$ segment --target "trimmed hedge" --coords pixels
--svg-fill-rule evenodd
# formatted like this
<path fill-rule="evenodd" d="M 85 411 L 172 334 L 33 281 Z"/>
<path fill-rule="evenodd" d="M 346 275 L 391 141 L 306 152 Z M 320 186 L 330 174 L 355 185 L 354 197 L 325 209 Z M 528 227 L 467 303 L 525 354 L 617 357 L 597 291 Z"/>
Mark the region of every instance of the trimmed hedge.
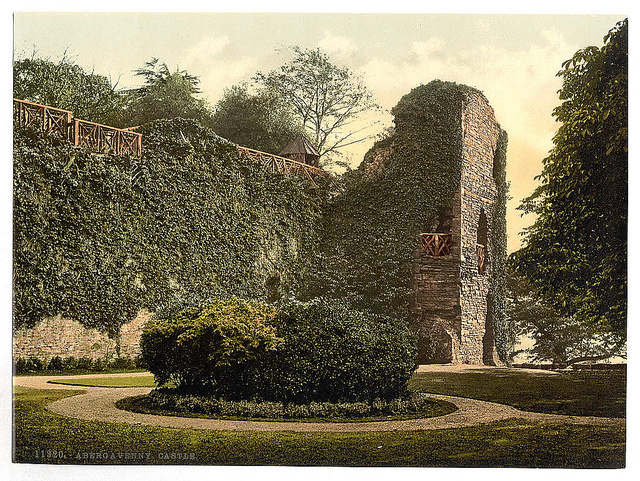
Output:
<path fill-rule="evenodd" d="M 338 421 L 355 419 L 366 420 L 373 418 L 406 417 L 429 417 L 447 414 L 454 411 L 456 407 L 450 403 L 431 399 L 425 393 L 412 393 L 405 397 L 388 400 L 377 399 L 372 402 L 361 401 L 332 403 L 328 402 L 312 402 L 304 404 L 285 403 L 274 401 L 254 401 L 248 400 L 232 401 L 206 396 L 182 396 L 167 390 L 154 390 L 148 395 L 135 398 L 128 398 L 118 402 L 118 408 L 138 412 L 156 414 L 160 412 L 164 414 L 201 414 L 212 416 L 234 417 L 260 419 L 296 420 L 321 418 Z"/>
<path fill-rule="evenodd" d="M 274 320 L 277 333 L 283 340 L 282 346 L 270 355 L 257 374 L 261 398 L 300 403 L 315 401 L 351 401 L 395 398 L 406 393 L 408 381 L 417 366 L 415 362 L 417 353 L 414 336 L 406 322 L 389 317 L 352 309 L 345 301 L 318 298 L 307 302 L 290 302 L 282 307 Z"/>
<path fill-rule="evenodd" d="M 100 358 L 94 359 L 83 357 L 65 357 L 55 356 L 48 360 L 32 356 L 27 358 L 19 357 L 13 360 L 13 375 L 54 372 L 58 373 L 63 372 L 75 372 L 79 371 L 83 372 L 87 371 L 102 372 L 108 370 L 132 370 L 141 368 L 139 358 L 120 357 L 109 360 Z"/>
<path fill-rule="evenodd" d="M 155 320 L 145 328 L 141 341 L 143 361 L 160 383 L 175 382 L 180 393 L 207 394 L 230 400 L 251 399 L 300 403 L 316 401 L 368 401 L 397 398 L 407 393 L 407 383 L 416 367 L 416 349 L 414 336 L 406 322 L 351 309 L 344 301 L 317 299 L 307 302 L 290 301 L 280 307 L 276 314 L 266 305 L 233 299 L 229 301 L 217 301 L 202 308 L 186 310 L 176 318 Z M 235 309 L 242 311 L 240 320 Z"/>

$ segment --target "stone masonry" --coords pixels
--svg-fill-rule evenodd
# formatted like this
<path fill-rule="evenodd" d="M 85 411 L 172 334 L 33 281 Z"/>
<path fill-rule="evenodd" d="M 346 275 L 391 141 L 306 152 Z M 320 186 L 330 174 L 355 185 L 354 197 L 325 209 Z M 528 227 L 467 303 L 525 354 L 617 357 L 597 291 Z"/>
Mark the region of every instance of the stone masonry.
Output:
<path fill-rule="evenodd" d="M 140 339 L 143 327 L 151 315 L 143 309 L 135 319 L 121 328 L 119 343 L 98 330 L 85 327 L 78 322 L 70 319 L 65 319 L 60 316 L 44 319 L 32 329 L 24 329 L 16 332 L 13 338 L 13 358 L 20 358 L 37 357 L 43 360 L 49 360 L 56 356 L 64 358 L 69 357 L 97 359 L 110 359 L 118 356 L 123 357 L 136 358 L 140 353 Z"/>
<path fill-rule="evenodd" d="M 425 254 L 421 239 L 414 253 L 414 297 L 411 314 L 421 339 L 428 339 L 420 345 L 419 363 L 442 363 L 495 364 L 496 360 L 492 327 L 487 328 L 487 301 L 491 276 L 491 234 L 490 229 L 496 192 L 493 174 L 493 162 L 500 130 L 493 110 L 484 96 L 476 91 L 471 91 L 462 112 L 462 163 L 460 185 L 453 198 L 448 225 L 452 243 L 450 255 L 434 256 Z"/>

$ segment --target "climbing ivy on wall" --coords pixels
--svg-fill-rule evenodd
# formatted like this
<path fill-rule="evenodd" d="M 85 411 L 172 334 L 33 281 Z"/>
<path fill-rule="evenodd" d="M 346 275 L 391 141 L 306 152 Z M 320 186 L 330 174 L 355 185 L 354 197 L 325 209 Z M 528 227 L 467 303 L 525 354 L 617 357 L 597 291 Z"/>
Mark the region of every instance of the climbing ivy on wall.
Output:
<path fill-rule="evenodd" d="M 315 184 L 298 177 L 273 174 L 237 154 L 234 146 L 192 120 L 158 121 L 143 127 L 144 155 L 142 159 L 113 155 L 96 155 L 18 128 L 14 134 L 14 328 L 30 327 L 46 316 L 61 314 L 116 337 L 120 326 L 134 318 L 141 307 L 160 313 L 211 298 L 235 296 L 266 300 L 280 298 L 298 285 L 315 243 L 331 180 L 317 179 Z"/>
<path fill-rule="evenodd" d="M 506 208 L 509 187 L 506 177 L 506 166 L 508 137 L 506 131 L 500 130 L 496 150 L 494 157 L 493 175 L 496 186 L 496 196 L 493 207 L 492 224 L 489 229 L 492 234 L 490 259 L 492 259 L 491 281 L 489 290 L 487 312 L 488 326 L 493 328 L 494 340 L 499 357 L 504 362 L 510 362 L 509 354 L 513 347 L 506 318 L 506 282 L 505 273 L 507 258 Z"/>
<path fill-rule="evenodd" d="M 412 257 L 421 232 L 433 232 L 441 228 L 460 181 L 462 141 L 461 113 L 468 87 L 450 82 L 435 81 L 415 88 L 403 97 L 392 110 L 395 120 L 394 133 L 373 146 L 358 169 L 345 175 L 345 191 L 334 199 L 328 208 L 322 241 L 307 291 L 308 296 L 323 295 L 333 297 L 346 297 L 356 306 L 395 316 L 406 317 L 412 289 Z"/>

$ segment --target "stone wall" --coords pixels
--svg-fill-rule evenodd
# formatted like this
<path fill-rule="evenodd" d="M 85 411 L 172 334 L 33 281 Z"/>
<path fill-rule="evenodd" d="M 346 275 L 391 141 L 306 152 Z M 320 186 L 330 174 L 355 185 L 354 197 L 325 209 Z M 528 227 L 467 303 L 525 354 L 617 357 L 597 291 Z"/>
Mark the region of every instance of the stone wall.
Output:
<path fill-rule="evenodd" d="M 483 273 L 479 272 L 478 251 L 478 243 L 484 242 L 486 253 L 491 251 L 491 232 L 487 231 L 483 233 L 478 231 L 483 215 L 485 226 L 492 224 L 492 213 L 497 191 L 493 174 L 493 162 L 500 130 L 492 108 L 485 97 L 478 92 L 470 92 L 462 117 L 463 133 L 463 142 L 461 184 L 461 264 L 460 272 L 461 284 L 461 349 L 458 355 L 458 362 L 473 364 L 481 364 L 485 361 L 483 340 L 485 336 L 487 313 L 487 300 L 491 270 L 491 259 L 487 258 L 487 266 Z"/>
<path fill-rule="evenodd" d="M 491 274 L 491 259 L 484 270 L 479 269 L 478 244 L 482 244 L 486 253 L 491 251 L 491 234 L 489 230 L 496 194 L 496 187 L 493 175 L 493 161 L 500 130 L 493 110 L 484 96 L 479 92 L 471 91 L 462 112 L 462 162 L 460 186 L 453 199 L 449 232 L 452 236 L 452 250 L 450 256 L 434 257 L 426 255 L 419 244 L 414 253 L 414 297 L 410 313 L 419 334 L 426 339 L 420 349 L 419 362 L 441 363 L 446 362 L 475 364 L 494 363 L 493 334 L 487 335 L 487 303 Z"/>
<path fill-rule="evenodd" d="M 108 359 L 117 357 L 117 342 L 95 329 L 86 328 L 76 321 L 58 316 L 45 319 L 31 329 L 26 329 L 16 332 L 13 338 L 13 358 L 20 358 L 37 357 L 43 360 L 48 360 L 55 356 L 97 359 Z M 133 321 L 122 326 L 120 340 L 120 356 L 134 358 L 140 354 L 140 338 L 144 325 L 151 315 L 143 309 Z"/>

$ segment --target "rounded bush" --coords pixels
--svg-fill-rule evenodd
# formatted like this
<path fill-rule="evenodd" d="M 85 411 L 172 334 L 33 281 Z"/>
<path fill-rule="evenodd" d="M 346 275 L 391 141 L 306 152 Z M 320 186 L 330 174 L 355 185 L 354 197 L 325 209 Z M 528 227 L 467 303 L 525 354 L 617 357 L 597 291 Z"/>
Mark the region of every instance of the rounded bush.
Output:
<path fill-rule="evenodd" d="M 277 310 L 264 304 L 233 299 L 229 301 L 213 301 L 203 307 L 184 310 L 176 317 L 151 321 L 143 332 L 141 343 L 143 362 L 161 384 L 174 383 L 178 393 L 211 395 L 230 400 L 256 399 L 289 403 L 373 401 L 377 399 L 393 399 L 407 394 L 407 382 L 416 368 L 416 340 L 406 322 L 353 309 L 345 302 L 318 298 L 308 302 L 293 301 L 283 305 Z"/>

